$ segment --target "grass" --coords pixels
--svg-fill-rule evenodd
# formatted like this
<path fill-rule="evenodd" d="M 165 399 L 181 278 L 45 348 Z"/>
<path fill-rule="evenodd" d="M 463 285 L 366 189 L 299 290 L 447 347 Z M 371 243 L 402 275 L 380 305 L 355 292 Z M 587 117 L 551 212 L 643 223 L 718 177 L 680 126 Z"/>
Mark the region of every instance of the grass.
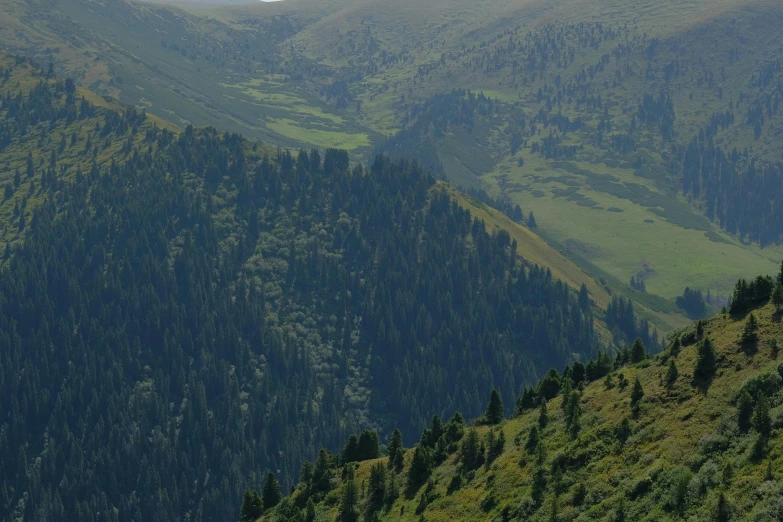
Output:
<path fill-rule="evenodd" d="M 352 151 L 358 148 L 368 146 L 370 143 L 367 134 L 352 134 L 297 125 L 296 121 L 289 119 L 281 119 L 277 120 L 270 120 L 266 125 L 266 127 L 281 135 L 298 141 L 303 143 L 312 144 L 319 147 L 325 147 L 338 148 Z"/>
<path fill-rule="evenodd" d="M 498 176 L 505 175 L 517 184 L 506 193 L 524 209 L 533 211 L 539 226 L 553 243 L 560 246 L 566 254 L 578 256 L 624 283 L 641 270 L 649 269 L 645 281 L 648 292 L 670 299 L 680 295 L 686 286 L 727 295 L 738 277 L 748 277 L 756 273 L 772 274 L 779 266 L 783 251 L 780 247 L 768 247 L 762 250 L 756 246 L 746 245 L 727 235 L 675 195 L 664 193 L 649 180 L 634 176 L 631 169 L 611 169 L 603 165 L 580 165 L 579 171 L 558 169 L 534 157 L 527 155 L 525 165 L 521 169 L 512 161 L 503 162 L 489 177 L 497 182 Z"/>
<path fill-rule="evenodd" d="M 685 469 L 689 479 L 685 519 L 706 520 L 713 515 L 719 490 L 724 492 L 732 510 L 744 520 L 764 519 L 763 510 L 781 492 L 765 477 L 768 464 L 777 476 L 783 466 L 783 441 L 775 430 L 763 459 L 752 458 L 753 433 L 726 438 L 720 434 L 736 428 L 733 400 L 738 390 L 750 379 L 766 373 L 778 374 L 779 356 L 768 348 L 768 340 L 783 341 L 781 317 L 768 305 L 754 312 L 759 320 L 760 341 L 756 353 L 746 353 L 737 345 L 746 317 L 717 316 L 704 324 L 718 354 L 719 367 L 716 376 L 707 388 L 693 385 L 691 378 L 696 361 L 697 344 L 687 346 L 673 359 L 681 374 L 671 386 L 664 383 L 668 362 L 666 356 L 621 368 L 611 373 L 614 385 L 607 389 L 603 379 L 586 385 L 581 395 L 581 432 L 575 441 L 566 433 L 560 396 L 548 402 L 549 423 L 541 433 L 546 455 L 544 465 L 547 488 L 541 505 L 524 519 L 537 521 L 550 520 L 552 502 L 555 497 L 561 517 L 568 520 L 610 520 L 624 501 L 627 520 L 652 521 L 677 520 L 681 517 L 666 506 L 674 490 L 668 479 L 678 469 Z M 497 427 L 477 427 L 478 434 L 484 438 L 491 429 L 503 432 L 507 441 L 502 455 L 490 466 L 465 477 L 465 484 L 453 493 L 447 489 L 452 477 L 460 471 L 456 453 L 434 469 L 430 478 L 434 483 L 432 499 L 422 514 L 426 521 L 497 520 L 517 517 L 518 506 L 531 494 L 532 477 L 536 464 L 523 447 L 530 429 L 539 422 L 537 409 L 505 421 Z M 423 487 L 379 512 L 379 520 L 420 521 L 417 511 Z M 335 480 L 337 486 L 317 508 L 318 520 L 333 520 L 340 506 L 341 480 Z M 631 384 L 624 389 L 617 385 L 622 375 L 629 384 L 639 377 L 644 393 L 638 416 L 631 414 L 630 399 Z M 357 484 L 366 484 L 372 461 L 359 463 L 355 473 Z M 631 435 L 624 444 L 613 435 L 624 418 L 629 420 Z M 584 484 L 587 494 L 582 505 L 572 501 L 577 484 Z M 567 463 L 559 479 L 553 476 L 555 458 Z M 733 464 L 733 476 L 727 481 L 720 477 L 727 462 Z M 718 450 L 708 450 L 704 441 L 710 438 L 723 444 Z M 780 393 L 773 397 L 773 418 L 780 410 Z M 564 487 L 555 495 L 552 483 L 558 479 Z M 710 482 L 711 473 L 718 473 L 718 483 Z M 408 450 L 405 461 L 407 469 L 413 450 Z M 273 512 L 260 520 L 276 520 Z M 692 332 L 695 326 L 689 326 L 679 334 Z M 294 492 L 294 499 L 303 494 L 301 489 Z"/>

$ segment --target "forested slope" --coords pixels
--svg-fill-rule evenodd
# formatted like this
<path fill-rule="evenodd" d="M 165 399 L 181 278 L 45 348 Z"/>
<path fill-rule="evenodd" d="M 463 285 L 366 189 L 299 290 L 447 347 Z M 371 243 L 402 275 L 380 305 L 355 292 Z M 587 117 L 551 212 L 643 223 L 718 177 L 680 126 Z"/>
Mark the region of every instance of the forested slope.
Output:
<path fill-rule="evenodd" d="M 783 517 L 781 430 L 783 426 L 783 365 L 780 361 L 783 270 L 776 280 L 761 277 L 736 284 L 733 309 L 675 332 L 665 352 L 650 358 L 640 342 L 613 358 L 601 356 L 586 365 L 572 364 L 561 373 L 553 370 L 534 388 L 526 388 L 515 403 L 502 403 L 493 389 L 483 415 L 469 423 L 457 414 L 447 422 L 435 417 L 425 431 L 389 437 L 384 457 L 367 432 L 347 442 L 341 454 L 321 453 L 316 461 L 303 466 L 299 484 L 289 497 L 281 499 L 270 476 L 260 496 L 248 490 L 239 519 L 294 522 L 372 520 L 452 521 L 625 521 L 697 520 L 702 521 L 774 521 Z"/>
<path fill-rule="evenodd" d="M 25 60 L 3 56 L 0 110 L 0 180 L 6 187 L 0 213 L 6 246 L 0 277 L 0 393 L 5 399 L 0 431 L 0 520 L 229 520 L 237 515 L 244 486 L 260 487 L 268 471 L 275 471 L 286 489 L 294 481 L 303 460 L 314 458 L 322 446 L 336 451 L 351 432 L 373 427 L 385 436 L 396 426 L 408 433 L 422 430 L 429 415 L 460 410 L 475 417 L 486 389 L 497 386 L 508 399 L 553 367 L 595 355 L 599 348 L 590 296 L 552 277 L 548 270 L 522 261 L 508 232 L 487 228 L 415 164 L 378 158 L 368 168 L 350 164 L 347 152 L 334 150 L 292 153 L 271 149 L 211 128 L 173 131 L 138 110 L 106 102 Z"/>

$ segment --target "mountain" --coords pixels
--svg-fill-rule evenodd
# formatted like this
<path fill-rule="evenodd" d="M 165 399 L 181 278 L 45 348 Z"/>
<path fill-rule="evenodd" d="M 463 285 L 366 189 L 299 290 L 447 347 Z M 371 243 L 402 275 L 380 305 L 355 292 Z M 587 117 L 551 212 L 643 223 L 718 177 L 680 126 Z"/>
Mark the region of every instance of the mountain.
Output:
<path fill-rule="evenodd" d="M 350 452 L 350 440 L 341 455 L 322 454 L 315 463 L 303 467 L 300 483 L 292 494 L 264 512 L 261 521 L 364 520 L 493 520 L 565 521 L 570 520 L 779 520 L 783 512 L 783 490 L 781 486 L 781 409 L 783 402 L 783 367 L 778 350 L 782 341 L 781 314 L 774 305 L 749 301 L 745 310 L 722 314 L 678 331 L 666 351 L 650 359 L 640 345 L 615 357 L 548 373 L 535 389 L 526 389 L 516 404 L 504 404 L 508 419 L 502 419 L 502 407 L 491 396 L 485 415 L 470 423 L 457 416 L 447 422 L 436 418 L 423 433 L 402 434 L 408 448 L 398 455 L 397 444 L 389 441 L 391 457 L 370 458 Z M 254 504 L 252 492 L 246 495 L 244 516 Z"/>
<path fill-rule="evenodd" d="M 778 215 L 781 174 L 779 149 L 781 73 L 779 64 L 781 5 L 765 0 L 663 1 L 631 5 L 627 0 L 498 2 L 401 2 L 292 0 L 224 6 L 189 3 L 160 5 L 116 0 L 12 1 L 1 4 L 0 47 L 27 55 L 103 95 L 116 97 L 162 116 L 180 126 L 209 125 L 285 147 L 340 147 L 369 162 L 374 151 L 418 158 L 431 173 L 467 190 L 480 190 L 535 214 L 539 235 L 618 296 L 633 300 L 642 314 L 664 332 L 687 323 L 687 312 L 674 305 L 687 289 L 700 291 L 715 311 L 725 304 L 737 278 L 774 271 L 782 252 L 783 226 Z"/>
<path fill-rule="evenodd" d="M 395 427 L 420 432 L 433 412 L 478 415 L 483 391 L 496 386 L 508 399 L 552 368 L 594 357 L 640 335 L 651 348 L 659 339 L 628 303 L 613 314 L 609 293 L 532 232 L 481 201 L 432 178 L 414 163 L 380 156 L 366 167 L 338 149 L 289 152 L 208 127 L 179 129 L 140 110 L 94 94 L 24 58 L 0 55 L 0 183 L 4 188 L 0 219 L 4 255 L 0 275 L 0 388 L 6 404 L 0 425 L 0 520 L 233 520 L 246 485 L 258 488 L 271 470 L 286 488 L 294 483 L 301 463 L 323 447 L 336 451 L 350 433 L 369 426 L 385 436 Z"/>

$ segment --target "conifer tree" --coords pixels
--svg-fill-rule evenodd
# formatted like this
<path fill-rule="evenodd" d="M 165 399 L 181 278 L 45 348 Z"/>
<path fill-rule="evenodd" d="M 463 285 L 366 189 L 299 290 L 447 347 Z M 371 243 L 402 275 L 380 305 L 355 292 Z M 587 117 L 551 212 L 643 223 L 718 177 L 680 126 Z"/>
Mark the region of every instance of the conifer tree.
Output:
<path fill-rule="evenodd" d="M 579 305 L 582 310 L 587 310 L 589 306 L 589 297 L 587 288 L 585 283 L 582 283 L 579 291 L 578 298 Z"/>
<path fill-rule="evenodd" d="M 525 387 L 523 392 L 517 400 L 515 412 L 515 415 L 519 415 L 525 411 L 529 410 L 535 407 L 536 399 L 536 394 L 534 389 L 530 387 Z"/>
<path fill-rule="evenodd" d="M 381 505 L 384 501 L 386 490 L 386 471 L 383 465 L 378 462 L 373 465 L 370 470 L 370 474 L 368 484 L 368 500 L 370 504 Z"/>
<path fill-rule="evenodd" d="M 459 412 L 456 412 L 452 418 L 447 424 L 445 432 L 446 441 L 450 444 L 455 443 L 462 438 L 464 431 L 464 420 L 462 416 Z"/>
<path fill-rule="evenodd" d="M 312 497 L 309 497 L 306 505 L 305 514 L 306 512 L 305 518 L 305 522 L 314 522 L 316 515 L 315 505 L 313 501 Z"/>
<path fill-rule="evenodd" d="M 699 345 L 697 355 L 697 360 L 694 372 L 694 381 L 705 383 L 710 381 L 714 376 L 716 372 L 717 362 L 717 356 L 715 351 L 709 338 L 707 336 Z"/>
<path fill-rule="evenodd" d="M 573 390 L 572 381 L 569 377 L 565 377 L 562 381 L 563 384 L 562 389 L 562 394 L 561 408 L 564 412 L 567 410 L 572 389 Z"/>
<path fill-rule="evenodd" d="M 638 376 L 636 376 L 632 390 L 631 395 L 631 407 L 636 406 L 641 401 L 644 396 L 644 392 L 640 380 Z"/>
<path fill-rule="evenodd" d="M 270 472 L 267 477 L 267 479 L 263 489 L 263 505 L 264 509 L 269 509 L 277 505 L 282 498 L 280 487 L 280 485 L 274 473 Z"/>
<path fill-rule="evenodd" d="M 319 452 L 315 465 L 313 473 L 313 484 L 312 488 L 314 492 L 322 492 L 328 490 L 329 487 L 330 475 L 333 463 L 330 455 L 327 450 L 322 448 Z"/>
<path fill-rule="evenodd" d="M 354 479 L 352 468 L 343 486 L 343 492 L 339 510 L 340 518 L 341 522 L 354 522 L 358 520 L 357 506 L 359 498 L 359 491 Z"/>
<path fill-rule="evenodd" d="M 679 375 L 679 372 L 674 358 L 670 358 L 668 368 L 666 376 L 666 384 L 669 386 L 673 385 L 676 381 Z"/>
<path fill-rule="evenodd" d="M 431 470 L 429 457 L 427 449 L 420 445 L 415 448 L 408 475 L 408 486 L 411 490 L 416 486 L 424 482 L 429 476 Z"/>
<path fill-rule="evenodd" d="M 532 453 L 537 447 L 539 443 L 539 432 L 538 427 L 534 425 L 529 432 L 527 441 L 525 446 L 527 453 Z"/>
<path fill-rule="evenodd" d="M 395 468 L 398 472 L 402 467 L 404 453 L 403 448 L 402 435 L 399 429 L 395 428 L 393 432 L 390 440 L 387 446 L 387 453 L 389 457 L 388 464 L 390 468 Z"/>
<path fill-rule="evenodd" d="M 757 332 L 758 328 L 758 323 L 753 313 L 750 313 L 747 321 L 745 324 L 741 337 L 741 343 L 747 346 L 756 343 L 758 340 L 758 336 Z"/>
<path fill-rule="evenodd" d="M 783 305 L 783 284 L 777 283 L 773 292 L 771 300 L 775 307 L 776 312 L 780 312 L 781 308 Z"/>
<path fill-rule="evenodd" d="M 680 354 L 679 353 L 681 349 L 681 342 L 679 336 L 676 336 L 673 341 L 670 348 L 670 352 L 669 353 L 671 357 L 675 357 Z"/>
<path fill-rule="evenodd" d="M 357 460 L 362 461 L 375 459 L 380 456 L 380 446 L 378 434 L 373 430 L 364 430 L 359 436 L 357 448 Z"/>
<path fill-rule="evenodd" d="M 729 522 L 731 516 L 727 500 L 724 493 L 721 490 L 718 500 L 716 508 L 715 519 L 716 522 Z"/>
<path fill-rule="evenodd" d="M 399 493 L 396 480 L 396 476 L 393 470 L 389 470 L 387 479 L 386 484 L 387 484 L 385 497 L 384 502 L 386 505 L 390 505 L 394 503 L 398 497 Z"/>
<path fill-rule="evenodd" d="M 495 388 L 491 392 L 490 399 L 485 412 L 484 419 L 487 424 L 496 424 L 502 421 L 504 417 L 504 410 L 501 398 L 499 393 Z"/>
<path fill-rule="evenodd" d="M 240 522 L 254 522 L 263 514 L 263 509 L 262 500 L 256 492 L 246 488 L 243 495 L 243 499 L 240 511 Z"/>
<path fill-rule="evenodd" d="M 620 425 L 616 428 L 615 433 L 617 440 L 623 443 L 627 440 L 631 433 L 631 429 L 630 424 L 627 418 L 624 418 Z"/>
<path fill-rule="evenodd" d="M 754 408 L 752 420 L 753 428 L 758 432 L 760 436 L 766 439 L 770 436 L 772 428 L 772 423 L 770 413 L 770 403 L 766 395 L 762 395 L 757 402 Z"/>
<path fill-rule="evenodd" d="M 738 427 L 741 433 L 747 433 L 752 426 L 753 406 L 752 398 L 747 391 L 743 391 L 740 395 L 737 402 L 738 416 Z"/>
<path fill-rule="evenodd" d="M 631 348 L 631 362 L 636 363 L 640 362 L 648 358 L 648 356 L 641 338 L 637 338 L 634 342 Z"/>
<path fill-rule="evenodd" d="M 465 469 L 470 470 L 478 468 L 484 462 L 484 449 L 482 444 L 475 429 L 470 429 L 465 436 L 460 447 L 459 459 Z"/>
<path fill-rule="evenodd" d="M 538 424 L 540 429 L 543 430 L 547 426 L 548 422 L 548 418 L 547 405 L 546 401 L 542 399 L 539 407 L 539 411 Z"/>
<path fill-rule="evenodd" d="M 351 434 L 343 450 L 342 455 L 342 462 L 353 462 L 361 460 L 359 457 L 359 443 L 358 439 L 355 434 Z"/>

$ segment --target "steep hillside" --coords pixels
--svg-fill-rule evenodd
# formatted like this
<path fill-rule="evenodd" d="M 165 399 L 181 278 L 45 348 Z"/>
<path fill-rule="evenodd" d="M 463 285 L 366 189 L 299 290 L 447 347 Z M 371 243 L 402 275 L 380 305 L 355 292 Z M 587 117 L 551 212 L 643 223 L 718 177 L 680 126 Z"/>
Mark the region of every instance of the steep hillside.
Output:
<path fill-rule="evenodd" d="M 478 416 L 482 391 L 495 386 L 508 398 L 541 377 L 547 368 L 591 357 L 614 340 L 595 331 L 606 296 L 573 266 L 550 256 L 564 281 L 523 255 L 537 240 L 531 232 L 476 219 L 466 198 L 410 163 L 379 157 L 367 167 L 350 163 L 346 150 L 288 152 L 208 128 L 179 130 L 134 108 L 98 97 L 24 59 L 0 56 L 0 179 L 5 194 L 0 205 L 0 229 L 5 245 L 0 276 L 0 393 L 7 407 L 0 423 L 0 520 L 226 520 L 235 517 L 245 485 L 260 486 L 267 471 L 275 470 L 285 488 L 293 482 L 301 463 L 323 446 L 336 451 L 350 432 L 369 425 L 385 436 L 396 425 L 411 433 L 422 430 L 431 414 L 459 410 Z M 623 323 L 597 327 L 616 334 L 619 342 L 638 335 L 651 339 L 647 325 L 632 314 Z M 481 203 L 481 215 L 490 218 L 495 212 Z M 530 248 L 543 261 L 553 253 Z"/>
<path fill-rule="evenodd" d="M 437 418 L 423 434 L 404 434 L 404 441 L 415 447 L 398 456 L 397 443 L 389 441 L 392 457 L 363 460 L 368 453 L 354 453 L 349 442 L 341 455 L 322 454 L 314 465 L 303 467 L 301 481 L 294 493 L 264 515 L 261 521 L 334 520 L 491 521 L 644 520 L 779 520 L 783 514 L 781 412 L 783 405 L 783 368 L 778 351 L 783 340 L 781 314 L 772 303 L 760 307 L 751 300 L 742 312 L 725 313 L 677 332 L 666 351 L 650 360 L 639 345 L 613 360 L 599 358 L 597 363 L 570 366 L 562 375 L 553 370 L 536 389 L 526 389 L 515 406 L 507 404 L 505 410 L 512 418 L 497 422 L 498 406 L 491 397 L 484 417 L 465 425 L 459 416 L 444 424 Z M 254 507 L 253 494 L 246 494 L 246 506 Z M 735 296 L 754 295 L 740 290 Z"/>

